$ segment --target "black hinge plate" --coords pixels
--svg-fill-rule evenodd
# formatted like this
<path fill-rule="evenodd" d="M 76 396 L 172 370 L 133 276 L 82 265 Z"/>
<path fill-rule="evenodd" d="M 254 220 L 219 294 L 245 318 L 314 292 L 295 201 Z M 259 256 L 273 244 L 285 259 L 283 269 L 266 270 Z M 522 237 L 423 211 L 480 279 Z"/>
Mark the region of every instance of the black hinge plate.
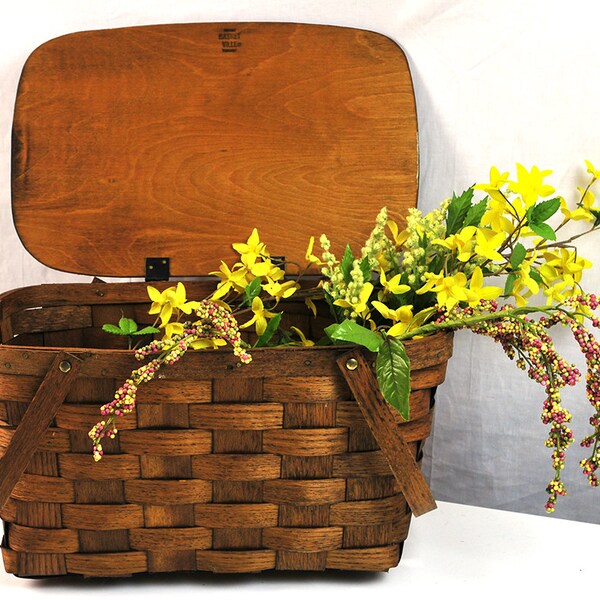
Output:
<path fill-rule="evenodd" d="M 170 259 L 163 257 L 151 257 L 146 259 L 145 277 L 146 281 L 167 281 L 170 277 Z"/>

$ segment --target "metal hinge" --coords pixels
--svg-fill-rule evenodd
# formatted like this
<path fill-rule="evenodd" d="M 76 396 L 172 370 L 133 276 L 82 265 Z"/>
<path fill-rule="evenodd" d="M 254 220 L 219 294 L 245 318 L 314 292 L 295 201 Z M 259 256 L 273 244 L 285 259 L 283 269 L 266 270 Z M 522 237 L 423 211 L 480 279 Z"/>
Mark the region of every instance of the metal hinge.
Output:
<path fill-rule="evenodd" d="M 170 259 L 163 257 L 152 257 L 146 258 L 145 279 L 147 281 L 167 281 L 170 277 Z"/>

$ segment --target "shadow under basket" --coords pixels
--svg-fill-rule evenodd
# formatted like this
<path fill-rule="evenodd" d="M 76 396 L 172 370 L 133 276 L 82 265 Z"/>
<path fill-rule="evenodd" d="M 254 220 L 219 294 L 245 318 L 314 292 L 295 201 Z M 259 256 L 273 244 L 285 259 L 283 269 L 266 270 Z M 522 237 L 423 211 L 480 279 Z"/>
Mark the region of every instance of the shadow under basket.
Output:
<path fill-rule="evenodd" d="M 179 364 L 164 368 L 161 378 L 140 386 L 136 411 L 120 419 L 117 439 L 106 442 L 104 459 L 95 464 L 87 432 L 100 418 L 99 408 L 138 364 L 128 350 L 100 347 L 120 340 L 101 331 L 101 324 L 118 320 L 122 314 L 144 321 L 148 307 L 145 284 L 50 285 L 19 289 L 1 297 L 3 344 L 0 348 L 0 485 L 6 499 L 1 515 L 6 527 L 2 550 L 6 571 L 25 577 L 73 574 L 103 577 L 149 572 L 202 571 L 239 573 L 269 570 L 320 570 L 329 569 L 382 571 L 397 566 L 412 514 L 405 497 L 411 485 L 399 480 L 393 451 L 381 451 L 381 429 L 356 400 L 356 376 L 364 375 L 372 385 L 371 358 L 352 347 L 295 347 L 254 349 L 251 364 L 240 366 L 229 349 L 189 353 Z M 405 422 L 375 393 L 371 395 L 382 409 L 383 420 L 391 423 L 414 465 L 420 460 L 420 446 L 430 433 L 434 390 L 443 380 L 452 348 L 452 333 L 406 342 L 411 362 L 411 421 Z M 286 316 L 312 334 L 320 321 L 305 314 L 302 303 L 288 303 Z M 189 297 L 201 297 L 202 284 L 189 283 Z M 348 355 L 357 358 L 348 370 Z"/>

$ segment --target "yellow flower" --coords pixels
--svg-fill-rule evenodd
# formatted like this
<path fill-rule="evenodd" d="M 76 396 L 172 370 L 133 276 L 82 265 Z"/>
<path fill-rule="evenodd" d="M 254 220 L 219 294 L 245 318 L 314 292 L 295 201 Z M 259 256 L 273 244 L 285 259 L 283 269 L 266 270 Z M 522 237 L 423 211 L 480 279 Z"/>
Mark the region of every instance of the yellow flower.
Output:
<path fill-rule="evenodd" d="M 409 233 L 407 229 L 400 231 L 397 223 L 391 220 L 387 221 L 387 227 L 389 228 L 392 235 L 392 238 L 396 246 L 399 247 L 403 245 L 409 237 Z"/>
<path fill-rule="evenodd" d="M 510 189 L 515 193 L 520 194 L 525 204 L 525 208 L 528 208 L 534 204 L 539 197 L 546 197 L 554 193 L 555 189 L 549 185 L 543 183 L 543 179 L 552 173 L 551 169 L 541 171 L 537 166 L 533 166 L 530 172 L 522 164 L 517 164 L 517 181 L 509 181 Z"/>
<path fill-rule="evenodd" d="M 559 250 L 545 253 L 543 255 L 547 265 L 554 268 L 557 272 L 556 278 L 562 277 L 573 282 L 577 282 L 581 281 L 582 275 L 582 271 L 591 267 L 591 262 L 576 253 L 576 251 L 571 251 L 566 248 L 560 248 Z"/>
<path fill-rule="evenodd" d="M 413 317 L 412 311 L 406 316 L 406 320 L 396 322 L 387 332 L 387 336 L 388 335 L 393 337 L 401 335 L 406 332 L 409 327 Z"/>
<path fill-rule="evenodd" d="M 274 281 L 267 276 L 267 283 L 262 285 L 262 288 L 271 296 L 275 298 L 277 303 L 282 299 L 291 297 L 300 287 L 295 281 L 288 281 L 282 284 Z"/>
<path fill-rule="evenodd" d="M 590 161 L 586 160 L 585 161 L 587 169 L 587 172 L 591 175 L 596 179 L 600 179 L 600 170 L 596 169 Z"/>
<path fill-rule="evenodd" d="M 317 256 L 313 254 L 313 251 L 315 239 L 314 236 L 311 236 L 308 245 L 305 255 L 305 259 L 309 264 L 313 264 L 317 266 L 320 266 L 324 264 Z"/>
<path fill-rule="evenodd" d="M 314 317 L 318 316 L 317 315 L 317 308 L 314 302 L 311 297 L 306 297 L 305 300 L 305 305 L 310 309 L 313 314 Z"/>
<path fill-rule="evenodd" d="M 225 346 L 227 342 L 221 338 L 204 338 L 196 340 L 190 344 L 191 348 L 195 350 L 208 348 L 215 349 L 221 346 Z"/>
<path fill-rule="evenodd" d="M 369 282 L 363 284 L 358 297 L 349 299 L 339 299 L 334 302 L 334 304 L 343 308 L 352 310 L 358 316 L 367 319 L 370 312 L 367 304 L 373 289 L 373 285 Z"/>
<path fill-rule="evenodd" d="M 264 256 L 269 257 L 265 250 L 265 244 L 261 242 L 256 228 L 254 228 L 246 243 L 235 243 L 231 246 L 242 256 L 242 260 L 246 265 L 254 263 L 259 256 Z"/>
<path fill-rule="evenodd" d="M 531 297 L 532 293 L 528 287 L 520 280 L 516 280 L 513 287 L 511 294 L 515 299 L 516 307 L 522 307 L 527 305 L 527 299 Z"/>
<path fill-rule="evenodd" d="M 462 301 L 467 301 L 467 296 L 466 289 L 467 279 L 464 273 L 460 272 L 452 276 L 448 276 L 444 277 L 442 273 L 437 275 L 430 273 L 424 275 L 429 281 L 415 293 L 422 294 L 431 291 L 436 292 L 438 305 L 444 307 L 448 310 L 452 309 L 455 305 Z"/>
<path fill-rule="evenodd" d="M 403 305 L 396 309 L 391 309 L 383 303 L 378 301 L 373 301 L 372 304 L 375 309 L 386 319 L 393 321 L 395 323 L 399 321 L 408 322 L 412 319 L 412 309 L 413 305 Z"/>
<path fill-rule="evenodd" d="M 432 244 L 440 245 L 457 252 L 457 258 L 462 262 L 466 262 L 472 257 L 472 251 L 473 239 L 476 233 L 477 228 L 473 226 L 467 226 L 460 230 L 455 234 L 451 235 L 444 239 L 439 238 L 432 240 Z"/>
<path fill-rule="evenodd" d="M 393 323 L 392 327 L 387 331 L 388 335 L 395 336 L 400 335 L 406 331 L 413 318 L 412 305 L 405 305 L 395 309 L 391 309 L 380 301 L 373 301 L 372 304 L 375 309 L 386 319 L 391 320 Z"/>
<path fill-rule="evenodd" d="M 163 326 L 171 319 L 174 310 L 178 310 L 186 314 L 190 314 L 194 309 L 200 306 L 200 302 L 190 301 L 186 301 L 186 292 L 184 284 L 180 282 L 175 286 L 170 287 L 161 292 L 152 286 L 147 286 L 147 291 L 152 303 L 149 314 L 158 314 Z"/>
<path fill-rule="evenodd" d="M 177 322 L 169 322 L 162 325 L 165 331 L 163 339 L 169 339 L 175 336 L 175 335 L 179 335 L 183 334 L 184 329 L 183 329 L 183 323 Z"/>
<path fill-rule="evenodd" d="M 424 276 L 426 282 L 420 289 L 416 290 L 416 294 L 424 294 L 431 291 L 438 285 L 443 281 L 444 275 L 442 270 L 440 273 L 436 274 L 428 272 Z"/>
<path fill-rule="evenodd" d="M 221 267 L 219 271 L 210 272 L 209 274 L 220 277 L 222 281 L 217 285 L 217 289 L 211 297 L 213 300 L 221 298 L 225 296 L 232 289 L 238 293 L 243 292 L 247 284 L 247 280 L 246 276 L 248 272 L 246 268 L 239 263 L 235 263 L 241 267 L 232 271 L 224 261 L 221 261 Z"/>
<path fill-rule="evenodd" d="M 568 285 L 566 281 L 560 281 L 555 284 L 544 290 L 544 295 L 548 296 L 547 304 L 550 305 L 554 303 L 562 303 L 566 298 L 568 294 L 564 294 L 562 293 Z"/>
<path fill-rule="evenodd" d="M 259 336 L 263 334 L 267 326 L 267 319 L 273 318 L 275 314 L 265 309 L 262 299 L 257 295 L 253 300 L 251 308 L 254 316 L 248 321 L 240 326 L 240 328 L 246 328 L 255 323 L 256 332 Z"/>
<path fill-rule="evenodd" d="M 467 279 L 465 274 L 460 272 L 453 276 L 445 277 L 443 280 L 434 290 L 437 296 L 437 302 L 440 306 L 444 306 L 449 310 L 461 301 L 463 301 L 467 299 L 465 288 L 467 283 Z"/>
<path fill-rule="evenodd" d="M 595 197 L 594 193 L 589 189 L 586 190 L 578 186 L 578 190 L 581 195 L 581 198 L 577 205 L 577 209 L 570 211 L 565 200 L 561 197 L 561 211 L 566 218 L 574 220 L 584 220 L 592 222 L 596 219 L 595 215 L 590 211 L 594 210 L 600 210 L 600 207 L 594 207 Z"/>
<path fill-rule="evenodd" d="M 504 197 L 492 198 L 489 203 L 488 207 L 481 220 L 481 225 L 484 226 L 488 225 L 495 233 L 504 232 L 510 234 L 514 231 L 515 226 L 512 220 L 514 218 L 514 214 L 509 207 L 510 205 Z"/>
<path fill-rule="evenodd" d="M 298 328 L 294 326 L 291 326 L 290 329 L 298 335 L 302 346 L 314 346 L 314 341 L 310 340 L 307 339 L 302 331 Z"/>
<path fill-rule="evenodd" d="M 506 238 L 506 234 L 503 232 L 496 233 L 490 229 L 484 228 L 477 228 L 476 241 L 474 252 L 476 255 L 489 260 L 504 261 L 504 257 L 498 252 L 498 250 Z"/>
<path fill-rule="evenodd" d="M 526 286 L 533 294 L 537 294 L 539 291 L 539 285 L 537 281 L 531 277 L 531 262 L 524 262 L 519 266 L 519 270 L 514 273 L 517 277 L 515 284 L 518 282 L 521 287 Z"/>
<path fill-rule="evenodd" d="M 401 275 L 403 274 L 398 274 L 394 276 L 388 281 L 386 275 L 385 270 L 381 269 L 380 272 L 380 283 L 383 288 L 379 293 L 379 301 L 390 294 L 399 295 L 411 290 L 410 286 L 400 283 Z"/>
<path fill-rule="evenodd" d="M 545 285 L 549 287 L 559 278 L 559 274 L 557 270 L 554 266 L 544 263 L 538 270 Z"/>
<path fill-rule="evenodd" d="M 267 277 L 273 280 L 274 281 L 278 281 L 282 280 L 285 276 L 285 271 L 278 266 L 271 263 L 272 267 L 270 271 L 268 272 Z"/>
<path fill-rule="evenodd" d="M 274 269 L 278 268 L 273 264 L 269 258 L 257 261 L 253 254 L 245 254 L 241 256 L 242 262 L 246 267 L 253 278 L 260 277 L 266 277 Z"/>
<path fill-rule="evenodd" d="M 500 173 L 498 167 L 492 166 L 490 170 L 490 182 L 485 184 L 478 184 L 474 186 L 475 189 L 484 191 L 486 193 L 494 200 L 501 201 L 505 201 L 504 195 L 499 190 L 508 182 L 509 172 Z"/>
<path fill-rule="evenodd" d="M 498 298 L 502 294 L 503 290 L 502 288 L 494 286 L 484 286 L 484 278 L 482 270 L 478 265 L 474 270 L 471 276 L 469 288 L 467 291 L 467 298 L 470 306 L 474 307 L 482 300 L 489 300 Z"/>

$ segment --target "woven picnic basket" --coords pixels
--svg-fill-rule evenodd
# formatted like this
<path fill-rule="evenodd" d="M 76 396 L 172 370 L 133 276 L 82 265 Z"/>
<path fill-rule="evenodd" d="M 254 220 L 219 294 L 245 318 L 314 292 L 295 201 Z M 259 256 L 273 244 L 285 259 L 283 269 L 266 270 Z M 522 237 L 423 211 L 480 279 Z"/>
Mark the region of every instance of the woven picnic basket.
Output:
<path fill-rule="evenodd" d="M 97 278 L 91 283 L 42 285 L 10 291 L 0 297 L 0 515 L 6 528 L 1 550 L 7 572 L 26 577 L 76 574 L 101 577 L 176 571 L 252 572 L 267 570 L 386 570 L 397 565 L 411 518 L 436 506 L 418 467 L 422 444 L 431 431 L 434 389 L 442 382 L 452 349 L 451 333 L 406 342 L 411 362 L 411 421 L 405 422 L 381 399 L 372 370 L 372 356 L 354 347 L 261 348 L 252 350 L 252 363 L 241 366 L 228 349 L 192 353 L 139 390 L 137 411 L 121 420 L 119 436 L 105 444 L 105 458 L 95 464 L 87 432 L 99 419 L 99 408 L 138 364 L 121 340 L 103 333 L 100 327 L 125 315 L 147 324 L 149 307 L 145 282 L 107 283 Z M 25 65 L 17 96 L 13 141 L 13 216 L 22 242 L 37 259 L 52 267 L 81 274 L 162 279 L 209 273 L 220 259 L 231 260 L 230 242 L 245 239 L 255 225 L 274 254 L 283 253 L 290 264 L 302 261 L 308 237 L 326 230 L 332 240 L 360 244 L 367 236 L 378 208 L 393 201 L 396 212 L 415 204 L 417 185 L 416 117 L 410 73 L 403 53 L 393 41 L 373 32 L 313 25 L 220 23 L 151 26 L 70 34 L 39 47 Z M 301 301 L 287 301 L 284 318 L 317 337 L 326 321 L 324 313 L 313 318 Z M 186 280 L 189 298 L 203 298 L 215 288 L 213 280 Z"/>

